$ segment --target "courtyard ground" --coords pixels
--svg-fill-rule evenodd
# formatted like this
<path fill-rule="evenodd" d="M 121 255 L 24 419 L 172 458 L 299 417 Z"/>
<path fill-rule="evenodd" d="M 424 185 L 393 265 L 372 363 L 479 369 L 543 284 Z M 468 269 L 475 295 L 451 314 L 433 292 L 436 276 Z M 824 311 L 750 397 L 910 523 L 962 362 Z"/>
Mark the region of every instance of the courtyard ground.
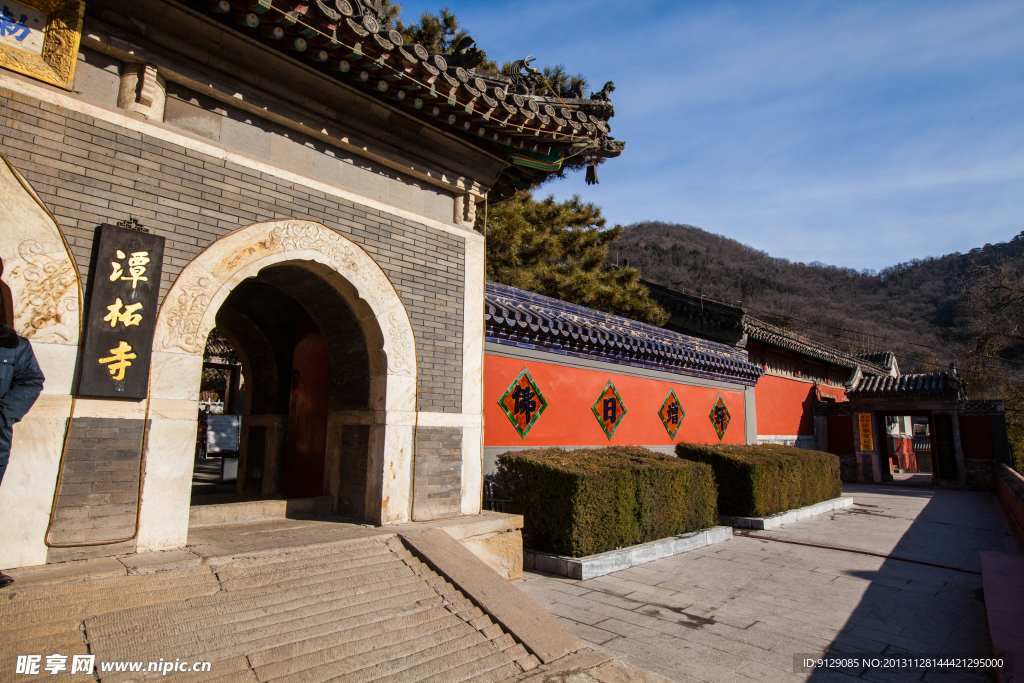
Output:
<path fill-rule="evenodd" d="M 980 551 L 988 550 L 1020 554 L 997 501 L 992 493 L 847 484 L 842 495 L 854 496 L 853 508 L 743 537 L 583 582 L 528 572 L 520 588 L 589 644 L 674 681 L 852 681 L 858 679 L 835 672 L 794 672 L 794 654 L 819 655 L 827 650 L 853 653 L 992 654 L 980 581 Z M 991 673 L 904 672 L 861 671 L 863 681 L 994 681 Z M 880 557 L 781 541 L 847 548 L 885 555 Z"/>

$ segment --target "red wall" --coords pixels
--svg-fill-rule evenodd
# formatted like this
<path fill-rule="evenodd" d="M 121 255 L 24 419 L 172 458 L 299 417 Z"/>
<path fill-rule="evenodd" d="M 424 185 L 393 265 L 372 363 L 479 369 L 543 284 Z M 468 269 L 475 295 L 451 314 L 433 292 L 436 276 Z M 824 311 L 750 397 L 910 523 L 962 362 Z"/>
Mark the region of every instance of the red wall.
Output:
<path fill-rule="evenodd" d="M 744 444 L 744 404 L 742 391 L 723 391 L 625 375 L 487 355 L 485 359 L 484 387 L 485 407 L 484 446 L 588 446 L 611 445 L 668 445 L 681 442 L 720 443 L 709 417 L 711 409 L 720 392 L 732 418 L 721 443 Z M 521 438 L 497 402 L 525 366 L 549 404 L 525 438 Z M 627 411 L 611 440 L 607 439 L 591 408 L 609 380 L 613 381 Z M 670 438 L 659 417 L 659 412 L 670 389 L 674 390 L 686 414 L 674 440 Z"/>
<path fill-rule="evenodd" d="M 755 394 L 757 413 L 757 431 L 759 435 L 799 435 L 814 436 L 813 405 L 815 398 L 815 385 L 804 381 L 799 381 L 777 376 L 766 375 L 761 377 L 755 389 Z M 823 391 L 840 396 L 840 400 L 845 399 L 845 392 L 842 388 L 824 387 Z"/>

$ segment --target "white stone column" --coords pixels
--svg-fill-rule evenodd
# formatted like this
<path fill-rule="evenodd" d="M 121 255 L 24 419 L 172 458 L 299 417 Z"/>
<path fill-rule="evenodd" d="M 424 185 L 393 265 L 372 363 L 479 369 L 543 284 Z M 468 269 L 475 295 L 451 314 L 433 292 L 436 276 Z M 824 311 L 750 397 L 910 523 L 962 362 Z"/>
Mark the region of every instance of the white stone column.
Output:
<path fill-rule="evenodd" d="M 482 504 L 483 482 L 483 398 L 484 330 L 485 250 L 485 240 L 474 235 L 466 239 L 463 339 L 462 411 L 466 421 L 463 431 L 461 513 L 465 515 L 479 514 Z"/>

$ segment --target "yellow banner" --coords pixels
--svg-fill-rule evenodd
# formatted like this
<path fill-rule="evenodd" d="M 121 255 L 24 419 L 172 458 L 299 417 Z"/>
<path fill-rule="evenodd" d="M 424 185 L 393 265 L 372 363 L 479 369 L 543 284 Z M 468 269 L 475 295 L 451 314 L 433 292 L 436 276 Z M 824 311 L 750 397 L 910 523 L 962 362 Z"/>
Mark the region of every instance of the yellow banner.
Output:
<path fill-rule="evenodd" d="M 860 451 L 874 451 L 872 424 L 871 413 L 862 413 L 858 415 L 860 439 Z"/>

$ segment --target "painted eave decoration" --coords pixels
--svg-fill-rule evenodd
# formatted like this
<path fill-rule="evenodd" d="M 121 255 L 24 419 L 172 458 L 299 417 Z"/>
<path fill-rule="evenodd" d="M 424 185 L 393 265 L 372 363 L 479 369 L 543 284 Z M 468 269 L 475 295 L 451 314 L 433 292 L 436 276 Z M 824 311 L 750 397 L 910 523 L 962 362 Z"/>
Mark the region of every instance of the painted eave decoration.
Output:
<path fill-rule="evenodd" d="M 498 402 L 503 411 L 512 423 L 521 438 L 525 438 L 533 426 L 547 407 L 548 403 L 533 379 L 528 370 L 524 367 L 511 384 Z"/>
<path fill-rule="evenodd" d="M 610 440 L 621 423 L 627 411 L 625 406 L 612 381 L 609 381 L 592 407 L 593 412 L 606 436 Z"/>
<path fill-rule="evenodd" d="M 0 66 L 47 83 L 71 90 L 80 40 L 85 7 L 84 0 L 23 0 L 16 2 L 9 0 L 0 0 Z"/>
<path fill-rule="evenodd" d="M 727 407 L 721 394 L 719 393 L 715 402 L 709 414 L 709 417 L 715 429 L 720 441 L 724 438 L 725 433 L 731 420 L 731 415 Z"/>
<path fill-rule="evenodd" d="M 685 416 L 685 411 L 681 403 L 675 393 L 671 388 L 659 412 L 659 416 L 670 438 L 674 440 Z"/>

